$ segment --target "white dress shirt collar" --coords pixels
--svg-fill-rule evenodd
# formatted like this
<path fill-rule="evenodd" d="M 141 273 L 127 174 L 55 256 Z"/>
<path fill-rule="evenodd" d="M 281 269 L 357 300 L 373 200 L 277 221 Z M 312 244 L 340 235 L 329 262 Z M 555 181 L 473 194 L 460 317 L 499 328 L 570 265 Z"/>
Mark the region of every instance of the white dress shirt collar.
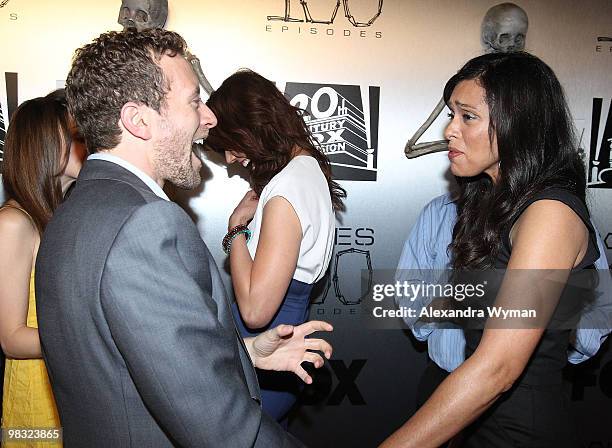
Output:
<path fill-rule="evenodd" d="M 129 171 L 141 180 L 159 197 L 165 200 L 169 201 L 168 197 L 160 186 L 149 176 L 137 167 L 123 159 L 117 156 L 104 152 L 100 152 L 88 156 L 87 160 L 102 160 L 117 164 Z"/>

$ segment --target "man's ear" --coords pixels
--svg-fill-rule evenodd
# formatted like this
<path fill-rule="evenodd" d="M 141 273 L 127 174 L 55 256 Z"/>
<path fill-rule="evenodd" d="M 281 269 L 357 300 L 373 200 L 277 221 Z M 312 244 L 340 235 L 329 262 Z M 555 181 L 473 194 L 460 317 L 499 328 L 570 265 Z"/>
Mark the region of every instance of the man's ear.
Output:
<path fill-rule="evenodd" d="M 151 137 L 151 127 L 149 109 L 147 106 L 138 104 L 133 102 L 129 102 L 124 104 L 121 110 L 120 117 L 121 125 L 132 135 L 143 140 L 149 140 Z"/>

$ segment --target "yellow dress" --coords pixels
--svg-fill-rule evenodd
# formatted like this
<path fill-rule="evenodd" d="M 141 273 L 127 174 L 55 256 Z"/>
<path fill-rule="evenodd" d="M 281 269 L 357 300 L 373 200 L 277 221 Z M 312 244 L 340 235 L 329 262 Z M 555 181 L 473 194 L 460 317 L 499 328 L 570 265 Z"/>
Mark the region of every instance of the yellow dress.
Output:
<path fill-rule="evenodd" d="M 30 359 L 24 360 L 7 358 L 5 367 L 3 397 L 2 428 L 43 428 L 48 429 L 61 427 L 61 426 L 45 364 L 42 359 Z M 27 317 L 27 327 L 38 328 L 37 322 L 34 285 L 34 270 L 32 270 L 29 289 L 29 301 Z M 31 447 L 40 448 L 45 447 L 56 448 L 61 447 L 61 442 L 21 442 L 2 443 L 2 447 L 13 447 L 20 448 Z"/>

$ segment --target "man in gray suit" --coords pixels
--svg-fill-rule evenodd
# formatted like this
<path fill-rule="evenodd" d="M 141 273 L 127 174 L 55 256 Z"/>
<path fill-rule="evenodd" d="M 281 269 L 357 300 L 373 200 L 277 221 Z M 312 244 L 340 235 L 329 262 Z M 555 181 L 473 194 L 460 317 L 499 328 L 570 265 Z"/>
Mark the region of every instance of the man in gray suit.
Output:
<path fill-rule="evenodd" d="M 309 384 L 312 380 L 300 365 L 304 360 L 322 366 L 322 357 L 306 349 L 331 354 L 331 346 L 321 339 L 304 339 L 315 330 L 332 330 L 325 322 L 311 322 L 298 327 L 284 325 L 245 341 L 239 338 L 216 265 L 190 218 L 176 205 L 168 200 L 162 189 L 165 180 L 185 189 L 199 184 L 201 163 L 192 152 L 193 141 L 205 138 L 217 118 L 200 100 L 198 80 L 184 56 L 186 44 L 178 34 L 160 29 L 142 31 L 108 32 L 77 51 L 67 82 L 66 91 L 70 109 L 91 153 L 69 199 L 58 208 L 42 239 L 36 267 L 37 308 L 42 345 L 62 423 L 65 447 L 285 447 L 302 446 L 261 410 L 254 366 L 265 369 L 293 371 Z"/>

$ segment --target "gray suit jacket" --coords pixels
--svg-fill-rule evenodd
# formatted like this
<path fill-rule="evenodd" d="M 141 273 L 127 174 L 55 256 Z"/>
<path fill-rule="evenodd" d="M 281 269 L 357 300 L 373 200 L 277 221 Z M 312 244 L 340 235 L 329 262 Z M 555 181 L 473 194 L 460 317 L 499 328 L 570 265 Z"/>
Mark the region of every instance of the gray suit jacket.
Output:
<path fill-rule="evenodd" d="M 43 351 L 64 430 L 64 443 L 66 447 L 261 447 L 283 447 L 302 446 L 262 411 L 256 376 L 245 347 L 237 333 L 224 288 L 214 261 L 193 223 L 180 207 L 158 197 L 137 177 L 120 166 L 107 161 L 91 160 L 86 163 L 68 200 L 58 208 L 42 239 L 36 265 L 36 289 L 39 326 Z"/>

